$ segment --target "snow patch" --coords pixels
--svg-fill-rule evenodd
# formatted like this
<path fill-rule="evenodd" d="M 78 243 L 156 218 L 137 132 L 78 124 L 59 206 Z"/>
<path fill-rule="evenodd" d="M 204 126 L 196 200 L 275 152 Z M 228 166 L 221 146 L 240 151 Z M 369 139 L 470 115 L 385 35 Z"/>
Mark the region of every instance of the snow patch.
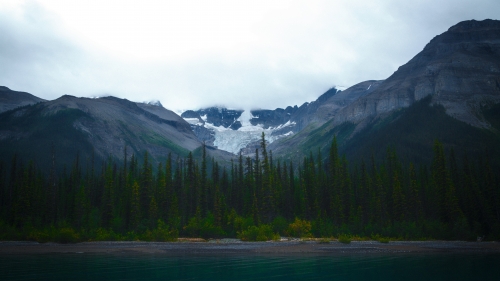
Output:
<path fill-rule="evenodd" d="M 205 122 L 204 126 L 205 128 L 214 130 L 216 132 L 222 132 L 227 131 L 232 129 L 229 128 L 225 128 L 224 126 L 220 125 L 221 126 L 216 126 L 213 124 L 206 122 Z"/>
<path fill-rule="evenodd" d="M 290 120 L 289 120 L 284 124 L 280 125 L 274 129 L 277 130 L 290 126 L 296 125 L 296 122 L 292 121 L 294 122 L 290 122 Z"/>
<path fill-rule="evenodd" d="M 234 154 L 238 154 L 242 148 L 246 147 L 250 143 L 257 141 L 261 139 L 262 132 L 264 132 L 266 136 L 266 140 L 270 143 L 274 142 L 274 141 L 283 136 L 271 136 L 273 130 L 268 129 L 264 129 L 258 126 L 251 126 L 254 128 L 244 127 L 243 131 L 242 129 L 234 130 L 229 129 L 223 130 L 219 130 L 215 131 L 215 138 L 214 145 L 219 149 L 224 150 L 230 152 Z"/>
<path fill-rule="evenodd" d="M 215 134 L 214 146 L 218 147 L 218 149 L 224 150 L 234 154 L 238 154 L 242 148 L 253 142 L 257 141 L 261 139 L 262 131 L 266 136 L 266 140 L 271 143 L 280 138 L 294 133 L 291 131 L 283 135 L 275 136 L 272 135 L 273 131 L 289 126 L 297 124 L 289 121 L 275 128 L 264 129 L 263 124 L 252 125 L 250 121 L 251 119 L 256 117 L 252 115 L 250 110 L 244 110 L 240 116 L 236 121 L 240 122 L 242 126 L 238 130 L 234 130 L 220 126 L 215 126 L 210 123 L 205 123 L 204 127 L 213 130 Z M 206 120 L 206 115 L 200 117 L 204 120 Z"/>
<path fill-rule="evenodd" d="M 239 118 L 237 120 L 241 122 L 242 127 L 252 126 L 250 122 L 251 119 L 254 118 L 256 118 L 252 115 L 250 110 L 244 110 L 241 114 Z"/>
<path fill-rule="evenodd" d="M 367 89 L 368 90 L 371 88 L 372 84 L 371 83 Z"/>
<path fill-rule="evenodd" d="M 196 125 L 200 126 L 203 125 L 198 118 L 182 118 L 191 125 Z"/>

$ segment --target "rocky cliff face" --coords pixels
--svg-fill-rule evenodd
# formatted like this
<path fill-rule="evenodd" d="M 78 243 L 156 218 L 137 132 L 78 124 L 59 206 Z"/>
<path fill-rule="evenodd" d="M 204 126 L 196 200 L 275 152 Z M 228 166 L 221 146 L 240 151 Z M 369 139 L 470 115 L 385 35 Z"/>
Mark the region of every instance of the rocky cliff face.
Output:
<path fill-rule="evenodd" d="M 443 106 L 447 115 L 478 128 L 492 128 L 488 120 L 483 116 L 484 110 L 500 102 L 500 21 L 489 20 L 479 21 L 472 20 L 459 23 L 430 41 L 423 50 L 384 81 L 365 81 L 332 96 L 301 117 L 307 126 L 298 133 L 270 145 L 276 156 L 289 155 L 292 147 L 295 154 L 300 154 L 314 146 L 324 147 L 336 132 L 343 132 L 342 139 L 349 139 L 368 126 L 375 124 L 399 109 L 406 108 L 427 97 L 431 97 L 431 104 Z"/>
<path fill-rule="evenodd" d="M 366 119 L 403 107 L 407 107 L 415 102 L 429 95 L 433 95 L 433 102 L 444 106 L 447 113 L 457 119 L 478 127 L 490 127 L 478 110 L 483 105 L 500 102 L 500 21 L 489 20 L 479 21 L 472 20 L 459 23 L 444 33 L 435 37 L 423 50 L 407 63 L 400 68 L 371 93 L 354 102 L 349 106 L 340 110 L 333 116 L 335 125 L 348 121 L 358 123 Z"/>
<path fill-rule="evenodd" d="M 383 81 L 370 80 L 370 81 L 361 82 L 343 91 L 340 91 L 334 88 L 331 89 L 322 95 L 315 101 L 302 105 L 292 117 L 291 120 L 297 124 L 296 128 L 296 132 L 300 131 L 307 127 L 310 123 L 316 126 L 320 126 L 331 119 L 342 109 L 348 106 L 358 99 L 371 93 L 378 88 Z"/>
<path fill-rule="evenodd" d="M 255 126 L 260 125 L 264 128 L 269 129 L 267 128 L 277 127 L 286 123 L 291 119 L 293 115 L 297 112 L 298 108 L 297 106 L 289 106 L 284 109 L 278 108 L 271 110 L 262 109 L 256 110 L 251 110 L 252 117 L 250 120 L 251 124 Z"/>
<path fill-rule="evenodd" d="M 242 126 L 239 120 L 243 110 L 234 110 L 221 107 L 212 107 L 204 109 L 196 110 L 188 110 L 182 113 L 181 117 L 185 119 L 190 125 L 191 129 L 199 140 L 209 146 L 214 146 L 215 138 L 215 131 L 214 127 L 231 129 L 232 130 L 237 130 Z"/>
<path fill-rule="evenodd" d="M 230 128 L 236 130 L 242 126 L 238 119 L 243 111 L 244 110 L 237 110 L 229 109 L 222 107 L 209 107 L 211 108 L 202 109 L 194 111 L 192 110 L 188 110 L 181 114 L 181 118 L 197 119 L 199 123 L 204 124 L 206 122 L 211 124 L 217 127 L 221 126 L 226 128 Z"/>

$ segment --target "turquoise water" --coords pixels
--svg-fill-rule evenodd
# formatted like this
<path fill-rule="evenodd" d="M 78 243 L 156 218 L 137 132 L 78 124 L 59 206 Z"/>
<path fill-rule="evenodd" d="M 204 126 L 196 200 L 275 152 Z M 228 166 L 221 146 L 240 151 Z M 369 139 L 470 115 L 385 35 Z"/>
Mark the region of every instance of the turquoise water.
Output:
<path fill-rule="evenodd" d="M 198 256 L 134 255 L 78 254 L 66 254 L 0 255 L 0 280 L 172 280 L 387 280 L 500 280 L 500 254 L 435 254 L 421 255 L 411 254 L 373 255 L 319 256 L 315 255 L 305 256 L 244 256 L 232 255 Z"/>

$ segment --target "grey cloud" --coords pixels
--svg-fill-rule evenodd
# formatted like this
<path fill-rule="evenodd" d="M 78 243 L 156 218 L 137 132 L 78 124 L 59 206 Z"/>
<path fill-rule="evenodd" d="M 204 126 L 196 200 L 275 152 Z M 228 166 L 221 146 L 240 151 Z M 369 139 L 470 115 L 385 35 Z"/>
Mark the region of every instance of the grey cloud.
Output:
<path fill-rule="evenodd" d="M 68 73 L 72 73 L 72 68 L 77 66 L 82 54 L 70 41 L 64 39 L 58 32 L 50 18 L 35 5 L 30 5 L 22 16 L 23 20 L 21 22 L 12 15 L 5 13 L 0 13 L 0 59 L 0 84 L 8 86 L 20 91 L 29 91 L 34 94 L 49 99 L 56 98 L 62 94 L 60 87 Z"/>
<path fill-rule="evenodd" d="M 385 79 L 420 51 L 434 37 L 462 20 L 495 18 L 500 10 L 500 2 L 487 0 L 477 1 L 373 1 L 365 2 L 352 0 L 353 4 L 340 5 L 336 2 L 325 2 L 314 14 L 315 18 L 300 18 L 289 27 L 285 24 L 277 25 L 264 37 L 269 39 L 247 49 L 233 50 L 231 54 L 225 54 L 220 51 L 206 56 L 200 55 L 181 60 L 165 61 L 137 61 L 94 50 L 81 38 L 77 38 L 59 26 L 58 18 L 35 3 L 26 4 L 23 17 L 8 14 L 0 9 L 0 83 L 15 90 L 26 91 L 46 99 L 53 99 L 65 94 L 80 96 L 113 95 L 135 101 L 158 99 L 168 108 L 175 110 L 220 105 L 238 108 L 270 108 L 298 105 L 313 100 L 334 85 L 349 86 L 368 79 Z"/>

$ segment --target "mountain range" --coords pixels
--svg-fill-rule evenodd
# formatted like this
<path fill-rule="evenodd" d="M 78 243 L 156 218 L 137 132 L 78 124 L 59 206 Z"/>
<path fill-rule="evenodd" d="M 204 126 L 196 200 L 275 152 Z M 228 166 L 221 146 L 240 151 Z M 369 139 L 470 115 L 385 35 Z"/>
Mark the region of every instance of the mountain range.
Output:
<path fill-rule="evenodd" d="M 260 136 L 264 133 L 275 158 L 298 161 L 310 153 L 325 153 L 336 135 L 340 151 L 350 159 L 383 158 L 388 147 L 394 148 L 402 158 L 418 163 L 428 164 L 431 158 L 433 141 L 438 139 L 449 149 L 453 148 L 456 152 L 488 157 L 500 167 L 500 122 L 500 21 L 492 20 L 477 21 L 471 20 L 458 23 L 431 40 L 422 51 L 384 80 L 367 80 L 341 91 L 333 87 L 313 102 L 271 110 L 261 109 L 248 110 L 214 107 L 185 111 L 180 116 L 158 104 L 137 103 L 113 97 L 105 97 L 93 99 L 64 96 L 52 101 L 46 101 L 26 93 L 12 91 L 5 87 L 0 87 L 0 148 L 3 161 L 10 161 L 14 152 L 23 158 L 49 162 L 52 151 L 61 157 L 61 163 L 69 165 L 76 154 L 89 159 L 96 157 L 104 161 L 108 156 L 123 160 L 125 147 L 139 157 L 147 150 L 155 162 L 163 161 L 168 153 L 184 158 L 191 151 L 198 157 L 204 142 L 207 146 L 209 155 L 226 163 L 240 152 L 244 155 L 252 155 L 259 146 Z"/>
<path fill-rule="evenodd" d="M 416 162 L 429 159 L 429 155 L 423 155 L 421 151 L 431 151 L 433 140 L 440 139 L 448 147 L 477 153 L 482 150 L 488 156 L 498 155 L 498 131 L 498 105 L 500 101 L 500 22 L 495 20 L 476 21 L 472 20 L 459 23 L 431 40 L 423 50 L 384 81 L 366 81 L 349 88 L 346 92 L 356 89 L 361 92 L 365 89 L 365 94 L 359 94 L 349 103 L 343 106 L 333 102 L 334 96 L 327 100 L 326 104 L 334 103 L 337 107 L 329 111 L 330 116 L 327 122 L 313 122 L 299 133 L 271 145 L 277 155 L 290 155 L 288 147 L 298 147 L 310 149 L 314 147 L 324 148 L 335 134 L 339 139 L 341 151 L 351 157 L 358 156 L 369 157 L 371 153 L 380 154 L 390 145 L 395 146 L 400 154 Z"/>
<path fill-rule="evenodd" d="M 51 101 L 45 101 L 28 94 L 15 92 L 3 86 L 0 92 L 1 97 L 17 97 L 9 100 L 11 109 L 16 103 L 19 107 L 2 112 L 0 116 L 0 152 L 4 161 L 8 161 L 15 153 L 23 159 L 33 159 L 40 163 L 46 163 L 48 167 L 53 153 L 56 157 L 58 166 L 63 165 L 70 166 L 77 155 L 84 160 L 94 159 L 97 165 L 109 157 L 120 159 L 124 158 L 125 148 L 129 157 L 133 154 L 141 160 L 146 150 L 150 155 L 150 159 L 153 163 L 164 162 L 169 152 L 175 157 L 186 157 L 191 151 L 198 154 L 203 144 L 196 137 L 190 128 L 189 124 L 172 111 L 166 109 L 160 104 L 137 103 L 114 97 L 88 98 L 79 98 L 67 95 Z M 220 160 L 225 161 L 230 159 L 231 155 L 224 151 L 213 149 L 208 149 L 209 156 L 213 156 Z"/>

